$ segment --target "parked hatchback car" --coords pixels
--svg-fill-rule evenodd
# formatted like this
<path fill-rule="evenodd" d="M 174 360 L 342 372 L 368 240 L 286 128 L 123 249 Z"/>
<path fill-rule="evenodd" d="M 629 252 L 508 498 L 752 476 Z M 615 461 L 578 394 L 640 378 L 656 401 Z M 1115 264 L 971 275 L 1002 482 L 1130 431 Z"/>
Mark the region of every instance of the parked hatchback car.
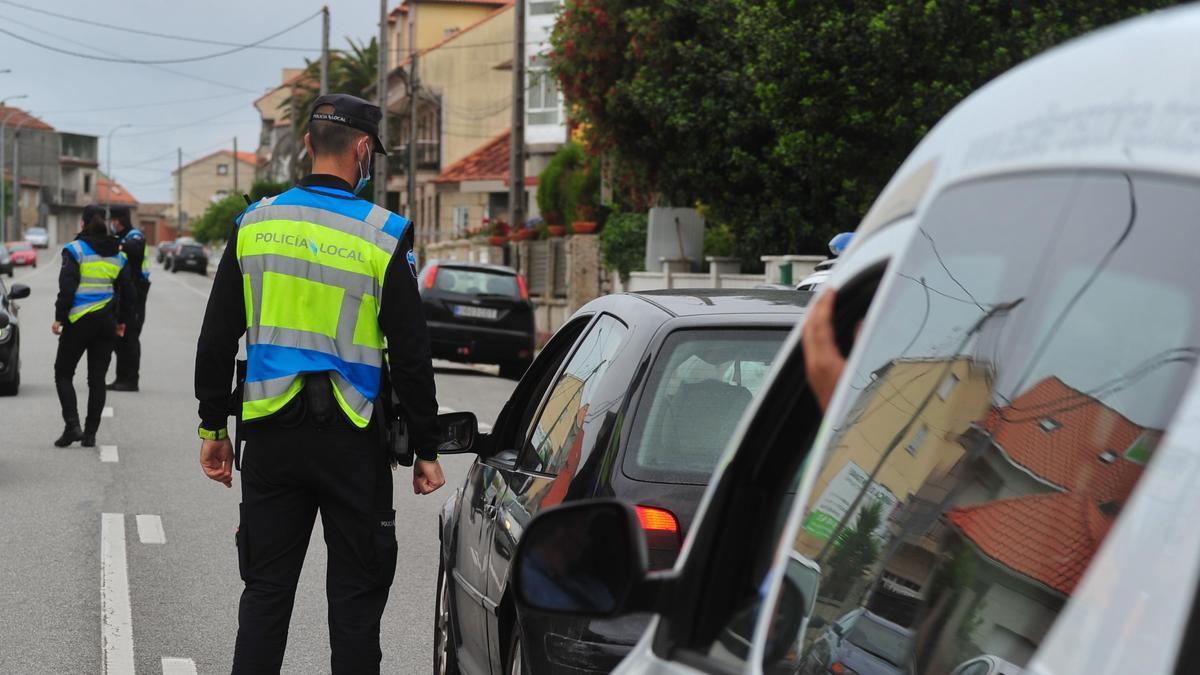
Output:
<path fill-rule="evenodd" d="M 914 672 L 911 662 L 911 644 L 913 631 L 863 609 L 855 609 L 831 624 L 819 621 L 817 627 L 826 626 L 808 649 L 800 671 L 801 675 L 824 675 L 828 673 L 853 673 L 859 675 L 909 675 Z"/>
<path fill-rule="evenodd" d="M 687 290 L 606 296 L 583 307 L 554 335 L 518 384 L 461 488 L 446 503 L 441 518 L 442 560 L 438 595 L 435 672 L 508 673 L 522 658 L 533 672 L 608 672 L 624 657 L 646 625 L 645 616 L 606 621 L 516 616 L 508 584 L 510 559 L 526 524 L 535 514 L 559 504 L 597 496 L 616 496 L 637 505 L 641 531 L 649 546 L 651 568 L 670 569 L 711 474 L 742 413 L 760 387 L 783 341 L 802 315 L 808 295 L 789 291 Z"/>
<path fill-rule="evenodd" d="M 995 656 L 1030 672 L 1060 675 L 1200 673 L 1200 535 L 1194 526 L 1200 503 L 1194 480 L 1200 456 L 1200 279 L 1194 272 L 1200 265 L 1200 153 L 1176 134 L 1181 100 L 1191 101 L 1200 8 L 1190 7 L 1145 16 L 1054 49 L 984 86 L 933 128 L 876 200 L 826 285 L 837 290 L 831 325 L 837 348 L 807 353 L 798 330 L 790 337 L 723 457 L 675 568 L 649 574 L 635 505 L 615 500 L 582 502 L 547 511 L 525 525 L 511 574 L 524 615 L 616 618 L 646 611 L 656 617 L 617 674 L 792 673 L 787 655 L 812 650 L 816 637 L 795 638 L 806 613 L 802 593 L 783 571 L 797 552 L 819 565 L 823 575 L 813 622 L 861 609 L 910 631 L 911 664 L 916 673 L 946 673 L 974 657 Z M 571 549 L 589 551 L 588 557 L 560 557 L 554 575 L 536 575 L 545 551 L 561 550 L 562 526 L 572 524 Z M 808 379 L 809 370 L 842 372 L 831 399 L 819 404 Z M 721 636 L 737 626 L 753 626 L 746 651 L 722 649 Z M 554 601 L 554 590 L 585 587 L 569 604 Z"/>
<path fill-rule="evenodd" d="M 0 275 L 7 274 L 10 278 L 14 276 L 13 262 L 12 261 L 11 255 L 6 246 L 2 243 L 0 243 Z"/>
<path fill-rule="evenodd" d="M 207 277 L 208 271 L 209 251 L 206 247 L 198 243 L 177 243 L 171 250 L 165 262 L 165 268 L 174 273 L 181 271 L 195 271 Z"/>
<path fill-rule="evenodd" d="M 37 267 L 38 255 L 32 244 L 26 241 L 9 242 L 7 246 L 12 262 L 13 266 L 26 266 Z"/>
<path fill-rule="evenodd" d="M 502 378 L 519 379 L 532 361 L 535 347 L 535 319 L 525 279 L 511 268 L 495 265 L 434 260 L 429 262 L 419 274 L 419 285 L 434 358 L 463 362 L 499 365 Z"/>
<path fill-rule="evenodd" d="M 30 288 L 22 284 L 15 284 L 10 288 L 5 286 L 4 282 L 0 279 L 0 395 L 17 395 L 20 385 L 20 345 L 21 339 L 19 321 L 19 307 L 16 301 L 30 296 Z"/>
<path fill-rule="evenodd" d="M 45 228 L 39 227 L 32 227 L 25 230 L 25 240 L 37 248 L 48 248 L 49 244 L 49 233 Z"/>

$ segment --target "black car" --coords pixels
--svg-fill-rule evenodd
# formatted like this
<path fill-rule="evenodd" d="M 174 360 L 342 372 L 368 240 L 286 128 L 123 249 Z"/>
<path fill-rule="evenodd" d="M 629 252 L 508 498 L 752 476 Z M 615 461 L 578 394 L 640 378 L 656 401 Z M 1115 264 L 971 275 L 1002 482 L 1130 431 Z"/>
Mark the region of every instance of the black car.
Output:
<path fill-rule="evenodd" d="M 14 267 L 10 253 L 5 245 L 0 242 L 0 275 L 7 274 L 11 279 L 14 275 Z"/>
<path fill-rule="evenodd" d="M 512 673 L 513 659 L 523 656 L 529 672 L 609 672 L 631 648 L 647 624 L 644 615 L 612 621 L 540 616 L 517 617 L 509 588 L 509 563 L 525 526 L 534 515 L 561 503 L 597 497 L 617 497 L 636 506 L 654 569 L 672 567 L 712 472 L 744 411 L 763 382 L 781 345 L 802 316 L 809 294 L 787 291 L 687 290 L 606 296 L 584 306 L 554 335 L 525 374 L 499 416 L 491 436 L 480 436 L 479 455 L 461 488 L 446 502 L 440 519 L 442 551 L 435 634 L 435 672 Z"/>
<path fill-rule="evenodd" d="M 209 256 L 207 247 L 197 243 L 178 243 L 171 250 L 165 262 L 165 268 L 174 273 L 184 270 L 196 271 L 203 275 L 208 276 L 208 262 Z"/>
<path fill-rule="evenodd" d="M 19 307 L 15 301 L 29 296 L 30 288 L 22 284 L 15 284 L 9 289 L 0 280 L 0 395 L 16 395 L 20 385 L 20 332 L 18 322 Z"/>
<path fill-rule="evenodd" d="M 430 336 L 433 357 L 452 361 L 500 365 L 501 377 L 517 379 L 526 371 L 533 357 L 535 346 L 535 327 L 533 307 L 524 278 L 511 268 L 494 265 L 435 260 L 428 263 L 419 276 L 419 285 Z"/>
<path fill-rule="evenodd" d="M 157 246 L 156 262 L 164 265 L 171 251 L 174 247 L 176 243 L 175 241 L 162 241 Z"/>

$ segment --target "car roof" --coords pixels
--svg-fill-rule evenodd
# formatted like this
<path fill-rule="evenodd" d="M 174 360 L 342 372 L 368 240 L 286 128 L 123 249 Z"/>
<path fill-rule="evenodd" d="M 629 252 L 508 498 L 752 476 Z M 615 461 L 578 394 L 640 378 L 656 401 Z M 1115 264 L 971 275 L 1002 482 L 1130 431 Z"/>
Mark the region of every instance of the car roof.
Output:
<path fill-rule="evenodd" d="M 507 266 L 485 263 L 469 261 L 446 260 L 432 259 L 427 262 L 427 266 L 432 265 L 448 268 L 472 269 L 516 275 L 516 270 Z"/>
<path fill-rule="evenodd" d="M 812 296 L 809 292 L 790 290 L 762 289 L 672 289 L 628 293 L 624 296 L 638 298 L 657 307 L 672 317 L 739 314 L 778 314 L 795 315 L 802 314 Z"/>
<path fill-rule="evenodd" d="M 1159 11 L 1105 28 L 1068 42 L 1009 70 L 963 100 L 926 135 L 871 206 L 858 231 L 864 235 L 905 215 L 920 211 L 947 186 L 982 177 L 1050 170 L 1120 170 L 1200 177 L 1200 162 L 1196 162 L 1194 133 L 1188 125 L 1195 107 L 1195 36 L 1200 33 L 1200 7 L 1192 6 Z M 862 236 L 855 236 L 851 249 L 861 244 Z"/>
<path fill-rule="evenodd" d="M 864 609 L 859 618 L 866 618 L 875 623 L 907 636 L 911 636 L 915 634 L 913 630 L 902 626 L 868 610 Z"/>

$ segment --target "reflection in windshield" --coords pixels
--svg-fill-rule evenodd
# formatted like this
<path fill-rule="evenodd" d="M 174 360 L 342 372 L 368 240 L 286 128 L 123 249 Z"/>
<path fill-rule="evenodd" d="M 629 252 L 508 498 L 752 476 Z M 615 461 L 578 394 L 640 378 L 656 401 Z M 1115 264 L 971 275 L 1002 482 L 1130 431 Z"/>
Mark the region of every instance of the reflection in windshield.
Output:
<path fill-rule="evenodd" d="M 860 607 L 913 632 L 912 657 L 918 673 L 947 673 L 970 658 L 989 653 L 1024 668 L 1085 572 L 1152 457 L 1196 361 L 1200 316 L 1195 298 L 1200 237 L 1188 223 L 1200 209 L 1200 189 L 1161 178 L 1091 173 L 1006 177 L 950 189 L 930 209 L 893 282 L 874 304 L 883 308 L 851 364 L 852 400 L 829 412 L 830 429 L 812 491 L 807 494 L 792 548 L 823 570 L 815 616 L 829 623 Z M 826 668 L 821 630 L 810 629 L 804 637 L 808 668 Z"/>

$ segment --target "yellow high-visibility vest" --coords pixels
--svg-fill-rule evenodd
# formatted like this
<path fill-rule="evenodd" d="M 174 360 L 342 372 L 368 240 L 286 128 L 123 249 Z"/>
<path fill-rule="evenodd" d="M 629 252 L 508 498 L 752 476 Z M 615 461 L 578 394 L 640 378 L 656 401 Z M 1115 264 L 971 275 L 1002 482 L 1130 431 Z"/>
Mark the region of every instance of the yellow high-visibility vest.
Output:
<path fill-rule="evenodd" d="M 114 256 L 101 256 L 92 247 L 82 240 L 74 240 L 66 246 L 66 250 L 79 262 L 81 278 L 69 314 L 69 320 L 72 324 L 87 314 L 98 311 L 108 305 L 113 300 L 115 282 L 126 263 L 127 257 L 122 251 Z"/>

